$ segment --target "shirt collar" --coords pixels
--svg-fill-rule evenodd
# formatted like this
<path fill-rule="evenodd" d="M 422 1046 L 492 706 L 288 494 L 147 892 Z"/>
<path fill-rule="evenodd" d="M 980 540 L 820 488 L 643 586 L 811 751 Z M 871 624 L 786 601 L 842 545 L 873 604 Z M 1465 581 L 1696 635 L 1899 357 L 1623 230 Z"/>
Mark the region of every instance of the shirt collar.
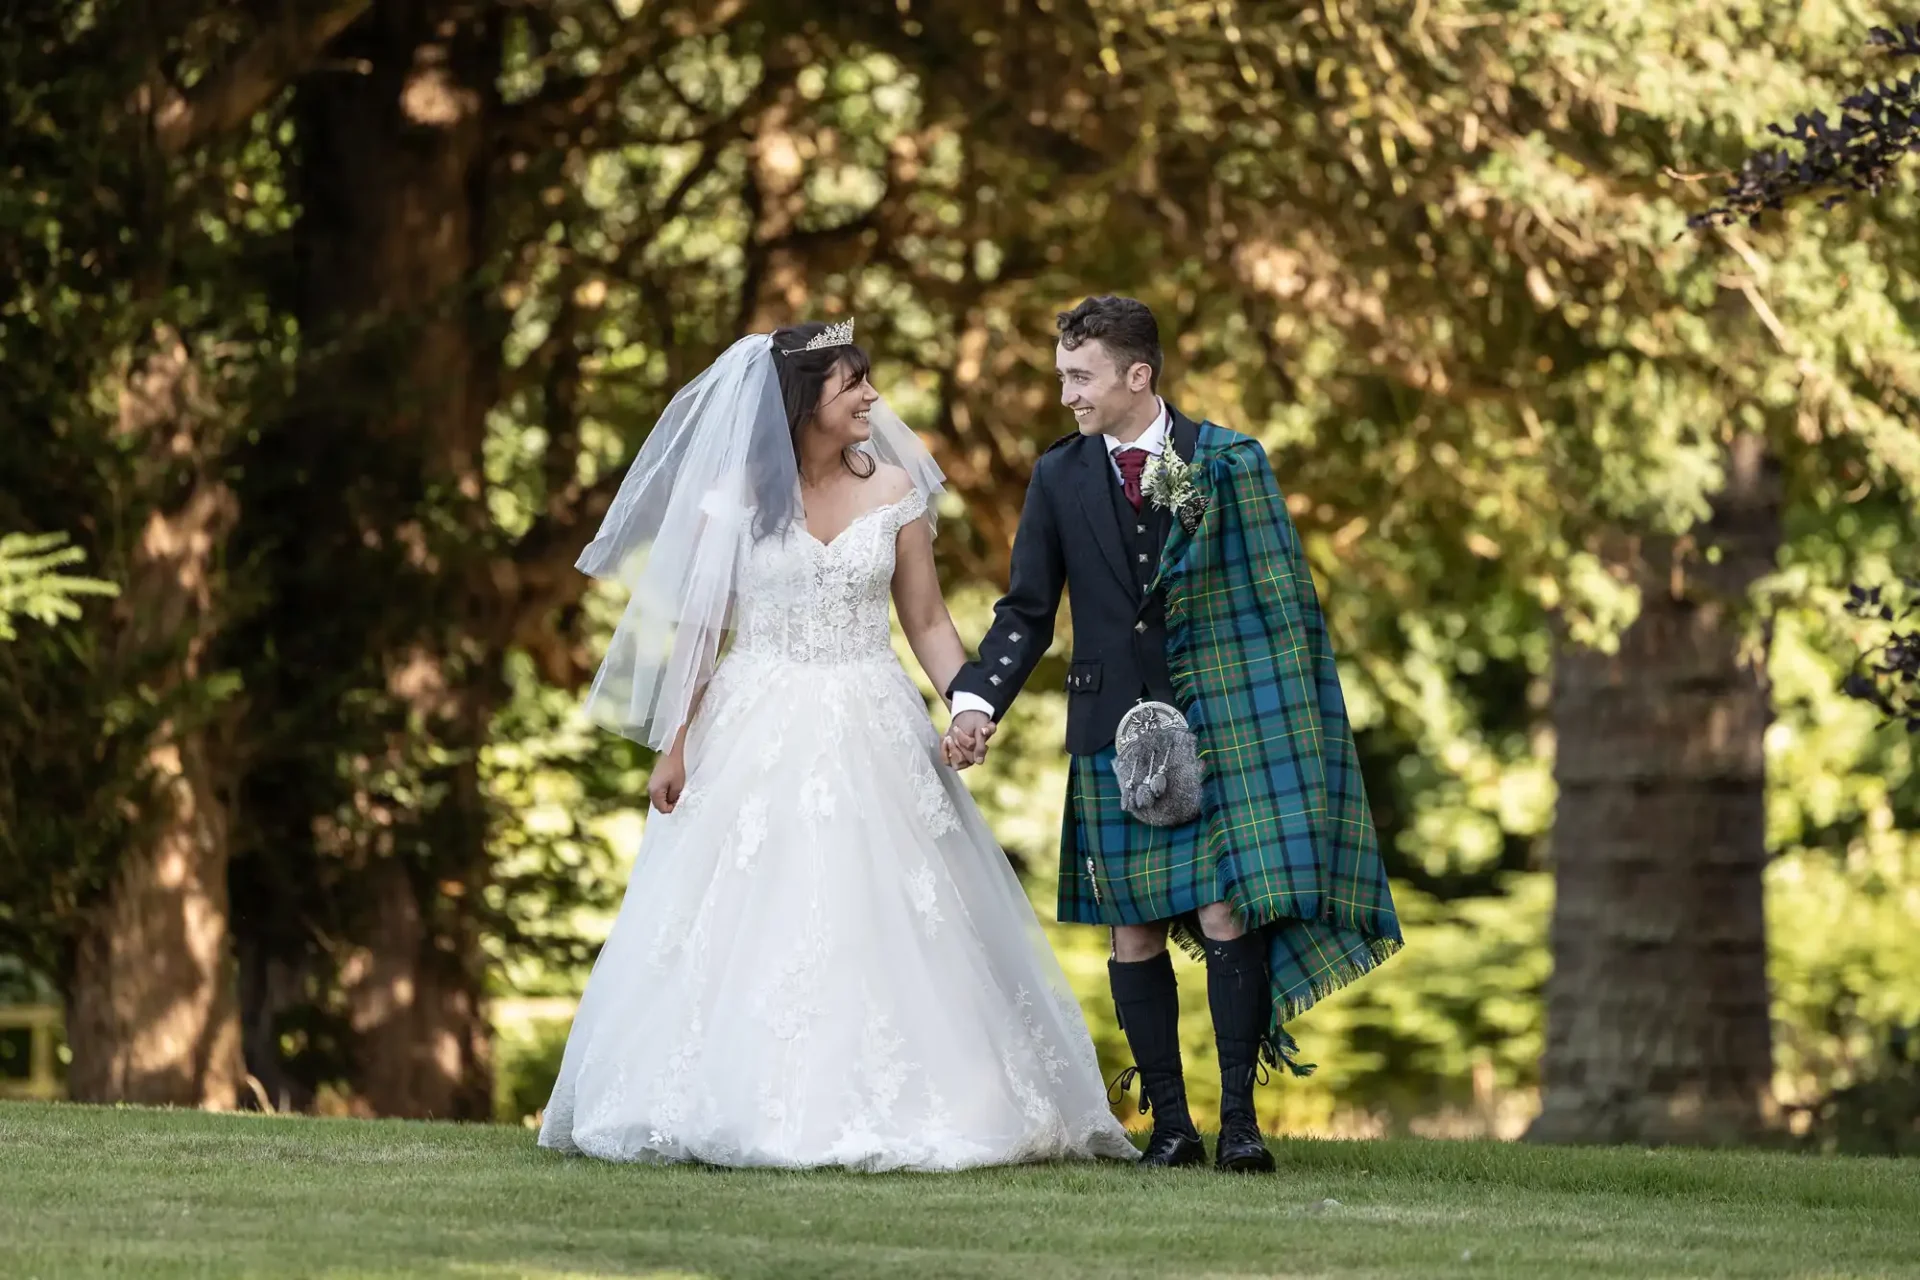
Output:
<path fill-rule="evenodd" d="M 1104 439 L 1111 456 L 1123 448 L 1138 448 L 1156 456 L 1164 451 L 1170 416 L 1166 403 L 1162 399 L 1159 403 L 1159 411 L 1154 421 L 1141 436 L 1129 444 L 1124 444 L 1109 436 Z"/>

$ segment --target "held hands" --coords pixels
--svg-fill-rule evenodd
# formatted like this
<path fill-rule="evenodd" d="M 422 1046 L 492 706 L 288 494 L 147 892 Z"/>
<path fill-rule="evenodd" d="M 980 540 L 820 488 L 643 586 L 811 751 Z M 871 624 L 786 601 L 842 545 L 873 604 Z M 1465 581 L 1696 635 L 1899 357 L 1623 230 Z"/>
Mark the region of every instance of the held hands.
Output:
<path fill-rule="evenodd" d="M 990 716 L 977 710 L 968 710 L 955 715 L 941 743 L 942 756 L 950 767 L 959 770 L 984 762 L 987 752 L 987 744 L 998 727 Z"/>

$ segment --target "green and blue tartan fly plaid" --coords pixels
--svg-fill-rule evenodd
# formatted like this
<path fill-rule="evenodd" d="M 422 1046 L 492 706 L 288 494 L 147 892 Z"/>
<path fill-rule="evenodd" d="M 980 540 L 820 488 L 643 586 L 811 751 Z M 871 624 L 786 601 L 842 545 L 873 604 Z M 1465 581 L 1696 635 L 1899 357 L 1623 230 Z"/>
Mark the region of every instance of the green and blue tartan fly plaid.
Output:
<path fill-rule="evenodd" d="M 1332 992 L 1370 971 L 1403 945 L 1318 597 L 1300 543 L 1264 449 L 1257 441 L 1204 422 L 1192 460 L 1208 507 L 1192 536 L 1174 522 L 1156 580 L 1166 590 L 1169 662 L 1176 691 L 1197 736 L 1204 771 L 1202 824 L 1224 896 L 1246 924 L 1267 934 L 1273 998 L 1272 1047 L 1292 1069 L 1302 1071 L 1283 1025 Z"/>

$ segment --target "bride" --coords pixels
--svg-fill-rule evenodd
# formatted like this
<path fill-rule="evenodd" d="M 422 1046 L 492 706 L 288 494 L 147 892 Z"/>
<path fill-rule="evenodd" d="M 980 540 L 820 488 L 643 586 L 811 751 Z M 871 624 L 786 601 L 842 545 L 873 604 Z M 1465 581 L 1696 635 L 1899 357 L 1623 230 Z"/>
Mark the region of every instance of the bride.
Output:
<path fill-rule="evenodd" d="M 622 907 L 581 1000 L 539 1136 L 541 1146 L 609 1159 L 751 1166 L 940 1170 L 1050 1159 L 1133 1158 L 1137 1151 L 1110 1112 L 1083 1018 L 1017 880 L 958 777 L 945 766 L 924 704 L 890 649 L 889 593 L 915 655 L 936 689 L 945 689 L 966 656 L 939 590 L 931 547 L 940 470 L 873 388 L 850 322 L 800 325 L 742 339 L 675 397 L 641 451 L 579 568 L 634 592 L 587 701 L 595 720 L 662 751 L 649 789 L 653 808 Z"/>

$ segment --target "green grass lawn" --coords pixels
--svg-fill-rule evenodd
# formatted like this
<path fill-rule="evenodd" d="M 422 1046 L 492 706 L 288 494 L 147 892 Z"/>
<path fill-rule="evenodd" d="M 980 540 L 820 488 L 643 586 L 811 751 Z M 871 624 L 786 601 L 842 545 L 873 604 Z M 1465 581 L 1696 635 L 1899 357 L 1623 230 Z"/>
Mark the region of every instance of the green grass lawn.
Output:
<path fill-rule="evenodd" d="M 1279 1143 L 1279 1176 L 1235 1179 L 1203 1171 L 1160 1174 L 1128 1168 L 1038 1167 L 955 1176 L 794 1174 L 613 1166 L 539 1151 L 525 1130 L 395 1122 L 355 1122 L 0 1103 L 0 1277 L 133 1276 L 570 1278 L 613 1276 L 919 1277 L 1348 1276 L 1437 1277 L 1920 1276 L 1920 1162 L 1641 1150 L 1559 1150 L 1472 1142 Z"/>

